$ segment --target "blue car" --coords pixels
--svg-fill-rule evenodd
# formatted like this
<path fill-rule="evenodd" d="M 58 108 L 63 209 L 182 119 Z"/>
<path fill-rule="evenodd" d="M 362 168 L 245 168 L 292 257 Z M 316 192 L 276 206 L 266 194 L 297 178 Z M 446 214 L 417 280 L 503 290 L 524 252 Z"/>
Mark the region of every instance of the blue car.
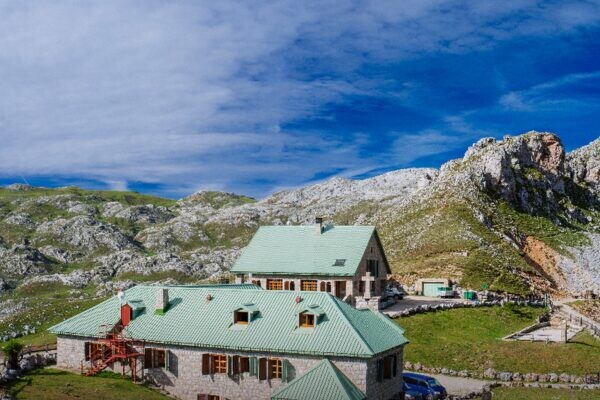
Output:
<path fill-rule="evenodd" d="M 436 400 L 445 399 L 447 396 L 447 391 L 435 378 L 425 375 L 414 373 L 407 373 L 403 373 L 404 386 L 411 391 L 415 391 L 421 394 L 424 399 L 429 400 Z"/>
<path fill-rule="evenodd" d="M 403 384 L 404 400 L 424 400 L 424 398 L 422 394 L 418 391 L 410 388 L 406 382 L 403 382 Z"/>

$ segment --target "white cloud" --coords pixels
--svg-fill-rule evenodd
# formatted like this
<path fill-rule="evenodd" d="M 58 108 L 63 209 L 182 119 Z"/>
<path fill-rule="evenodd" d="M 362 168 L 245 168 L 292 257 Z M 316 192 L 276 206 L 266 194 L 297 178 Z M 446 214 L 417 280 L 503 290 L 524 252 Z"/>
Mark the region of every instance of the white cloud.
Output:
<path fill-rule="evenodd" d="M 501 3 L 417 0 L 357 3 L 350 1 L 309 2 L 109 2 L 0 2 L 0 176 L 34 176 L 51 175 L 101 180 L 111 187 L 125 187 L 132 181 L 159 183 L 178 193 L 198 187 L 215 187 L 235 190 L 256 179 L 268 181 L 264 188 L 299 184 L 326 170 L 336 170 L 346 174 L 381 167 L 384 157 L 364 154 L 365 138 L 293 131 L 283 128 L 289 122 L 319 115 L 325 106 L 359 94 L 403 97 L 406 93 L 385 93 L 385 78 L 361 75 L 360 68 L 366 64 L 384 64 L 436 52 L 464 52 L 493 45 L 495 41 L 521 35 L 559 34 L 598 21 L 597 4 L 543 6 L 531 0 Z M 403 132 L 404 140 L 412 141 L 418 155 L 447 151 L 448 137 L 439 132 Z"/>

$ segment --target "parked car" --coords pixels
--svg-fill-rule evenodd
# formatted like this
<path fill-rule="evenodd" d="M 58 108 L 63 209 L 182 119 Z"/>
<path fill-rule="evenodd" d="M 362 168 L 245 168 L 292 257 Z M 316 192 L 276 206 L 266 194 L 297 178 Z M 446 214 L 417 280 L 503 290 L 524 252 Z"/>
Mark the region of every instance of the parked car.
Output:
<path fill-rule="evenodd" d="M 427 400 L 436 400 L 445 399 L 447 396 L 447 391 L 435 378 L 425 375 L 414 373 L 403 373 L 403 379 L 405 384 L 409 390 L 413 390 L 418 392 Z"/>
<path fill-rule="evenodd" d="M 403 383 L 404 400 L 424 400 L 424 398 L 422 394 L 417 390 L 413 389 L 410 388 L 406 382 Z"/>
<path fill-rule="evenodd" d="M 400 300 L 404 298 L 405 292 L 401 289 L 395 286 L 387 286 L 385 291 L 384 292 L 384 297 L 387 298 L 393 298 L 397 300 Z"/>
<path fill-rule="evenodd" d="M 446 298 L 454 298 L 455 296 L 455 291 L 450 287 L 439 287 L 437 293 L 437 297 Z"/>

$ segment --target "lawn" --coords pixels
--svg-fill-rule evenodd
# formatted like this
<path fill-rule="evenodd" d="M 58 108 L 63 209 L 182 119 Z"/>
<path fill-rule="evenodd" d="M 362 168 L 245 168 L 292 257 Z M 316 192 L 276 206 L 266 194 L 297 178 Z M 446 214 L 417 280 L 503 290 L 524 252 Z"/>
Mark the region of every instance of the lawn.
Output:
<path fill-rule="evenodd" d="M 457 370 L 482 371 L 488 368 L 493 368 L 498 371 L 547 373 L 551 372 L 581 375 L 600 372 L 600 342 L 585 332 L 576 336 L 573 341 L 566 344 L 531 342 L 502 341 L 501 338 L 534 323 L 537 317 L 545 311 L 541 308 L 513 306 L 501 306 L 450 310 L 416 315 L 395 320 L 406 330 L 406 335 L 410 342 L 405 351 L 405 361 L 417 362 L 430 367 L 445 367 Z"/>
<path fill-rule="evenodd" d="M 493 390 L 493 400 L 538 400 L 542 399 L 547 400 L 600 400 L 600 390 L 575 390 L 561 389 L 539 388 L 515 388 L 501 387 Z"/>
<path fill-rule="evenodd" d="M 132 400 L 136 399 L 153 400 L 166 400 L 168 397 L 154 390 L 138 384 L 134 384 L 130 379 L 124 379 L 118 375 L 106 373 L 100 376 L 92 377 L 86 377 L 50 368 L 45 368 L 32 371 L 9 385 L 7 389 L 9 393 L 15 396 L 17 400 L 39 399 L 50 400 L 69 400 L 76 399 L 99 400 L 109 399 Z"/>

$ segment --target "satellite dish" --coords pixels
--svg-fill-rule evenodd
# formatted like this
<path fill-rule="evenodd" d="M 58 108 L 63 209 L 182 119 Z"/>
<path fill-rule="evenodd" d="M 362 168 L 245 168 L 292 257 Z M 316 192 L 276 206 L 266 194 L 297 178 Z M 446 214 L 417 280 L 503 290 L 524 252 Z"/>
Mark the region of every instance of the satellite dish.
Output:
<path fill-rule="evenodd" d="M 121 303 L 123 303 L 125 296 L 125 295 L 124 291 L 120 290 L 119 291 L 117 295 Z"/>

